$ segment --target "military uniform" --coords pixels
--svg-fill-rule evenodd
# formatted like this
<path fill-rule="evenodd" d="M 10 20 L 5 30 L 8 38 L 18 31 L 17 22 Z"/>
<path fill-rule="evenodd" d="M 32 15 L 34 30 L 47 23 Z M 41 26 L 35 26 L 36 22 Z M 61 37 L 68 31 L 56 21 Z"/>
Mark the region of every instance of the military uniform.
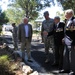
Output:
<path fill-rule="evenodd" d="M 15 25 L 13 28 L 13 32 L 12 30 L 13 34 L 12 32 L 13 39 L 14 49 L 17 50 L 18 48 L 18 43 L 17 32 L 17 27 Z"/>
<path fill-rule="evenodd" d="M 63 63 L 63 57 L 64 45 L 62 44 L 62 40 L 64 37 L 64 28 L 65 24 L 62 22 L 57 22 L 59 23 L 55 24 L 54 29 L 54 36 L 55 48 L 55 62 L 54 63 L 59 66 L 59 69 L 62 69 Z"/>
<path fill-rule="evenodd" d="M 43 33 L 45 31 L 51 34 L 49 36 L 47 35 L 43 35 L 45 48 L 46 57 L 49 59 L 49 47 L 53 49 L 54 51 L 54 37 L 52 31 L 53 33 L 54 24 L 54 20 L 50 18 L 51 19 L 45 20 L 42 22 L 42 28 L 41 32 Z"/>

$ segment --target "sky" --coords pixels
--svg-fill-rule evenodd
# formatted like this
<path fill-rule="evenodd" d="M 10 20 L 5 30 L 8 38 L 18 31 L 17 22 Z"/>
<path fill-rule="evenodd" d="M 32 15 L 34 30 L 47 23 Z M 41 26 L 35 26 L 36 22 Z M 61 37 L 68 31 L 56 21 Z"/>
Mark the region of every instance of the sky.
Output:
<path fill-rule="evenodd" d="M 8 0 L 0 0 L 0 5 L 2 9 L 2 10 L 6 10 L 7 8 Z"/>
<path fill-rule="evenodd" d="M 6 10 L 7 9 L 7 5 L 10 3 L 12 3 L 10 2 L 14 0 L 0 0 L 0 5 L 2 9 L 2 11 Z"/>
<path fill-rule="evenodd" d="M 44 11 L 49 11 L 50 17 L 52 17 L 52 18 L 56 16 L 56 12 L 59 11 L 61 14 L 63 12 L 62 7 L 59 7 L 56 1 L 57 0 L 55 0 L 55 4 L 56 3 L 54 7 L 53 5 L 50 7 L 48 7 L 40 11 L 40 15 L 43 16 Z M 7 0 L 0 0 L 0 5 L 3 11 L 7 9 L 7 6 L 9 1 Z"/>
<path fill-rule="evenodd" d="M 58 5 L 56 1 L 56 0 L 55 1 L 55 6 L 52 5 L 51 7 L 48 7 L 42 10 L 41 10 L 40 14 L 43 15 L 44 12 L 47 11 L 49 12 L 51 18 L 54 18 L 56 16 L 56 12 L 59 11 L 61 13 L 63 13 L 63 9 L 61 5 L 59 7 Z"/>

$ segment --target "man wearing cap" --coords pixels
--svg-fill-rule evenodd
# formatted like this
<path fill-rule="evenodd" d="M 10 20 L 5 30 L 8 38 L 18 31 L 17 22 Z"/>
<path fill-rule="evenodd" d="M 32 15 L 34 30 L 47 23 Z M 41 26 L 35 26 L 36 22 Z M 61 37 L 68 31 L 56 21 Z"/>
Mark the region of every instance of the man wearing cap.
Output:
<path fill-rule="evenodd" d="M 54 52 L 54 39 L 53 34 L 54 20 L 53 19 L 49 17 L 49 12 L 47 11 L 45 11 L 44 14 L 45 19 L 42 23 L 41 33 L 44 39 L 44 44 L 45 48 L 46 58 L 45 63 L 48 63 L 49 61 L 49 47 L 53 49 Z M 50 35 L 48 37 L 48 32 Z"/>

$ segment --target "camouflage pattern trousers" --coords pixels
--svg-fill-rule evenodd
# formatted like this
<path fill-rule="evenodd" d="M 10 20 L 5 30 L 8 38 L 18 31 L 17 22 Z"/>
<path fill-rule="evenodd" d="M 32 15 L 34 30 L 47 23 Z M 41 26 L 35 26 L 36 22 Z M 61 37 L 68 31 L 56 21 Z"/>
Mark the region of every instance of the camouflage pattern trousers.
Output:
<path fill-rule="evenodd" d="M 18 50 L 18 40 L 16 36 L 15 38 L 13 38 L 14 49 L 17 50 Z"/>
<path fill-rule="evenodd" d="M 44 37 L 44 44 L 46 56 L 46 58 L 50 59 L 49 58 L 49 48 L 52 48 L 53 52 L 55 51 L 54 42 L 54 36 L 52 35 L 48 37 Z"/>

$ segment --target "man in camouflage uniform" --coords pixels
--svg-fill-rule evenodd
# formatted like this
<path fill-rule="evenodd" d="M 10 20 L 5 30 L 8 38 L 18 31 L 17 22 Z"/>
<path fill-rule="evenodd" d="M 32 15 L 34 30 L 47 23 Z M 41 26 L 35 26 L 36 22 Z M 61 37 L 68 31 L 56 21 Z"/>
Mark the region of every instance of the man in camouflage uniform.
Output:
<path fill-rule="evenodd" d="M 42 23 L 41 34 L 43 34 L 42 37 L 43 35 L 45 48 L 46 58 L 45 63 L 48 63 L 49 61 L 49 47 L 53 49 L 54 52 L 54 38 L 53 34 L 54 24 L 54 20 L 51 18 L 49 18 L 49 12 L 47 11 L 45 11 L 44 14 L 45 19 Z M 48 35 L 49 33 L 49 37 Z"/>
<path fill-rule="evenodd" d="M 12 23 L 13 28 L 12 33 L 13 39 L 14 49 L 17 50 L 18 50 L 18 44 L 17 33 L 17 28 L 15 24 L 16 23 Z"/>

